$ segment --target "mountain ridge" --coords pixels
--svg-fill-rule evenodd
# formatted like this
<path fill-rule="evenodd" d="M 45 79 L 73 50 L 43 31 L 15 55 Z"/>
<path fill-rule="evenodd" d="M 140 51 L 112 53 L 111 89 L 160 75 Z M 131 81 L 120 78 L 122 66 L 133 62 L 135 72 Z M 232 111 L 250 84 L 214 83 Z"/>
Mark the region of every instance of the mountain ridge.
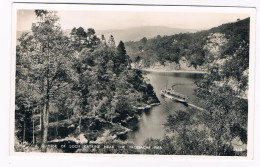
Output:
<path fill-rule="evenodd" d="M 137 41 L 145 37 L 149 39 L 155 37 L 159 35 L 161 36 L 178 34 L 179 33 L 192 33 L 198 31 L 196 30 L 191 29 L 173 28 L 162 26 L 142 26 L 140 27 L 134 27 L 125 29 L 105 31 L 100 30 L 96 30 L 96 34 L 98 35 L 102 35 L 103 34 L 106 38 L 106 39 L 111 35 L 113 35 L 117 43 L 118 42 L 121 40 L 124 42 L 133 41 Z"/>
<path fill-rule="evenodd" d="M 141 26 L 137 27 L 133 27 L 124 29 L 115 29 L 101 30 L 97 30 L 95 29 L 97 35 L 99 36 L 104 35 L 107 40 L 108 40 L 109 36 L 112 35 L 113 35 L 116 42 L 117 44 L 121 40 L 124 42 L 133 41 L 137 41 L 145 37 L 149 39 L 155 37 L 159 35 L 161 36 L 178 34 L 179 33 L 193 33 L 198 31 L 200 30 L 191 29 L 173 28 L 165 26 Z M 23 32 L 30 32 L 29 30 L 27 31 L 17 31 L 17 39 L 21 36 Z M 66 29 L 62 31 L 64 31 L 66 35 L 69 35 L 72 29 Z M 83 28 L 86 30 L 89 28 Z"/>

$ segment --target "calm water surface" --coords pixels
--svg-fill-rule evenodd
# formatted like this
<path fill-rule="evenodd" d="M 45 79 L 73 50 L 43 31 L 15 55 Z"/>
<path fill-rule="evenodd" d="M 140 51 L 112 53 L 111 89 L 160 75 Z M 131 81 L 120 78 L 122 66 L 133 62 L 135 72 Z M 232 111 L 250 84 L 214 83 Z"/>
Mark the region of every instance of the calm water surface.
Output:
<path fill-rule="evenodd" d="M 197 79 L 201 78 L 203 74 L 185 73 L 180 73 L 158 72 L 147 72 L 145 75 L 150 81 L 154 88 L 154 90 L 161 103 L 161 105 L 153 107 L 149 112 L 144 112 L 141 117 L 141 119 L 138 124 L 139 129 L 135 132 L 129 136 L 129 140 L 134 142 L 134 144 L 138 145 L 142 145 L 144 141 L 149 138 L 156 138 L 158 139 L 164 136 L 165 130 L 163 125 L 166 121 L 168 115 L 174 113 L 178 110 L 186 110 L 187 108 L 186 106 L 180 103 L 172 101 L 168 99 L 164 98 L 160 95 L 160 90 L 164 89 L 169 88 L 174 85 L 174 90 L 189 97 L 189 103 L 198 104 L 198 100 L 194 94 L 194 90 L 195 86 L 194 81 Z"/>

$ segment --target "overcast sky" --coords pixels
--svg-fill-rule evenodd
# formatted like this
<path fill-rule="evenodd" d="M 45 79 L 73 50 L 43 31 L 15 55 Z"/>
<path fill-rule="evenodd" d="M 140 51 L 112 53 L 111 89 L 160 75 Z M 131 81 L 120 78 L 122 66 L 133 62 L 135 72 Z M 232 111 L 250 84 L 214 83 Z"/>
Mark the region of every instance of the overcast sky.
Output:
<path fill-rule="evenodd" d="M 244 19 L 250 16 L 247 14 L 242 14 L 234 13 L 236 14 L 204 13 L 185 13 L 163 12 L 117 12 L 105 11 L 101 12 L 89 11 L 58 11 L 58 15 L 60 18 L 60 22 L 62 29 L 70 29 L 81 26 L 85 28 L 93 28 L 97 30 L 116 29 L 123 29 L 135 27 L 146 26 L 164 26 L 173 28 L 194 29 L 198 30 L 207 29 L 220 25 L 224 23 L 233 22 L 239 19 Z M 32 23 L 36 21 L 36 17 L 33 10 L 18 10 L 17 17 L 17 31 L 23 31 L 30 30 Z"/>

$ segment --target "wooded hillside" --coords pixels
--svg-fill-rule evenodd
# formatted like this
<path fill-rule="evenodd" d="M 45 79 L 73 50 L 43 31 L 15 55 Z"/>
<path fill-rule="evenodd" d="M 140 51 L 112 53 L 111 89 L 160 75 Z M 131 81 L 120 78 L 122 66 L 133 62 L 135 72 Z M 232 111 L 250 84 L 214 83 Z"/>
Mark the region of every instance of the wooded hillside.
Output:
<path fill-rule="evenodd" d="M 220 40 L 220 38 L 227 40 L 226 44 L 221 46 L 221 53 L 219 58 L 227 57 L 233 54 L 239 47 L 243 40 L 247 45 L 249 42 L 249 18 L 242 20 L 238 20 L 237 22 L 233 23 L 224 24 L 220 26 L 207 30 L 194 33 L 180 33 L 175 35 L 167 36 L 158 36 L 152 39 L 148 39 L 144 37 L 139 41 L 135 42 L 131 41 L 126 43 L 126 49 L 133 62 L 143 68 L 147 68 L 151 67 L 157 63 L 164 65 L 167 63 L 175 63 L 179 65 L 181 60 L 187 61 L 187 66 L 191 66 L 197 69 L 206 68 L 208 64 L 212 61 L 208 54 L 210 48 L 204 47 L 211 41 L 209 41 L 213 34 L 220 34 L 222 35 L 214 38 L 219 38 L 216 40 Z M 247 62 L 246 57 L 241 57 L 241 59 L 245 59 Z"/>
<path fill-rule="evenodd" d="M 58 139 L 69 138 L 76 140 L 84 139 L 88 142 L 96 140 L 105 134 L 112 137 L 113 140 L 125 140 L 127 132 L 133 130 L 135 123 L 139 118 L 138 108 L 159 102 L 153 90 L 153 87 L 145 80 L 140 70 L 132 69 L 130 65 L 131 61 L 125 50 L 124 44 L 121 40 L 117 47 L 112 35 L 107 41 L 103 35 L 100 40 L 95 34 L 95 30 L 90 28 L 86 31 L 81 27 L 72 29 L 70 37 L 67 37 L 61 29 L 59 24 L 59 19 L 55 13 L 51 11 L 37 10 L 35 12 L 38 22 L 32 24 L 32 33 L 24 33 L 19 39 L 19 44 L 16 49 L 16 97 L 15 124 L 16 130 L 15 135 L 17 140 L 15 145 L 17 151 L 26 151 L 19 147 L 21 143 L 29 143 L 35 146 L 41 147 L 41 151 L 46 152 L 48 142 Z"/>

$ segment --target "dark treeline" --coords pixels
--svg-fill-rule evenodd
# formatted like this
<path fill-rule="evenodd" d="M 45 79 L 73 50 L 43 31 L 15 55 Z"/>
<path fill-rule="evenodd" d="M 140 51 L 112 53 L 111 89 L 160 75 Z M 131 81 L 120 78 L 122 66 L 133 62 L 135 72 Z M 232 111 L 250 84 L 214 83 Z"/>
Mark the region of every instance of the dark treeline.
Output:
<path fill-rule="evenodd" d="M 140 56 L 139 60 L 148 61 L 154 58 L 162 63 L 167 60 L 178 62 L 178 59 L 183 56 L 195 66 L 205 65 L 207 72 L 202 79 L 196 81 L 197 88 L 195 89 L 195 93 L 204 103 L 205 111 L 197 111 L 193 108 L 186 111 L 178 111 L 174 114 L 169 115 L 165 126 L 167 133 L 163 139 L 148 139 L 145 144 L 150 145 L 158 145 L 163 148 L 159 153 L 164 154 L 208 155 L 223 155 L 227 156 L 238 155 L 246 155 L 247 136 L 248 114 L 248 101 L 247 93 L 248 89 L 249 63 L 249 18 L 244 20 L 222 25 L 212 29 L 192 34 L 179 34 L 171 36 L 159 37 L 149 40 L 143 39 L 138 42 L 131 42 L 127 44 L 132 49 L 136 44 L 146 43 L 143 48 L 138 51 L 136 55 Z M 153 44 L 153 55 L 149 58 L 146 57 L 151 49 L 151 44 Z M 147 153 L 158 153 L 158 152 L 152 150 Z M 168 49 L 173 49 L 167 55 Z M 160 51 L 159 46 L 164 49 Z M 175 44 L 171 43 L 175 41 Z"/>
<path fill-rule="evenodd" d="M 184 58 L 189 62 L 189 65 L 195 67 L 201 66 L 209 63 L 210 59 L 207 59 L 208 49 L 204 47 L 208 42 L 211 36 L 211 34 L 220 33 L 224 35 L 224 38 L 228 40 L 228 44 L 222 48 L 222 56 L 233 54 L 240 44 L 241 40 L 248 44 L 249 42 L 249 18 L 243 20 L 239 20 L 234 23 L 228 23 L 211 29 L 198 32 L 194 33 L 182 33 L 169 36 L 163 36 L 158 35 L 157 37 L 149 39 L 145 37 L 139 41 L 133 42 L 135 41 L 126 42 L 126 49 L 131 58 L 134 63 L 139 63 L 142 59 L 142 64 L 144 68 L 149 67 L 153 65 L 158 62 L 163 65 L 164 65 L 166 61 L 170 62 L 174 62 L 178 64 L 181 59 Z"/>
<path fill-rule="evenodd" d="M 134 69 L 130 66 L 139 62 L 145 67 L 151 66 L 155 63 L 175 62 L 177 65 L 183 57 L 188 61 L 190 66 L 203 67 L 207 72 L 204 77 L 196 82 L 195 94 L 204 102 L 203 106 L 205 110 L 201 111 L 188 107 L 186 111 L 178 111 L 174 114 L 170 114 L 165 124 L 166 134 L 162 139 L 147 139 L 143 145 L 163 147 L 159 150 L 150 149 L 138 151 L 134 149 L 107 149 L 85 148 L 76 150 L 80 152 L 107 153 L 136 153 L 159 154 L 204 155 L 246 155 L 246 150 L 236 151 L 240 146 L 247 144 L 247 130 L 248 102 L 247 98 L 249 63 L 249 18 L 233 23 L 228 23 L 212 29 L 195 33 L 186 33 L 148 39 L 144 37 L 140 41 L 123 43 L 121 40 L 117 46 L 112 35 L 107 41 L 103 35 L 99 39 L 92 28 L 85 30 L 81 27 L 72 29 L 70 37 L 66 36 L 59 26 L 59 19 L 54 12 L 48 11 L 36 10 L 35 13 L 38 21 L 32 25 L 32 32 L 23 34 L 19 39 L 16 52 L 16 86 L 15 131 L 16 140 L 15 147 L 16 151 L 61 151 L 47 148 L 47 144 L 63 139 L 82 142 L 82 137 L 87 143 L 92 142 L 103 145 L 109 144 L 115 146 L 120 145 L 133 146 L 125 140 L 129 131 L 134 130 L 140 113 L 136 108 L 159 102 L 153 90 L 153 86 L 146 81 L 140 70 Z"/>
<path fill-rule="evenodd" d="M 44 152 L 50 151 L 47 147 L 48 142 L 58 139 L 71 138 L 79 140 L 82 134 L 88 143 L 101 138 L 105 143 L 107 139 L 115 140 L 125 140 L 127 132 L 131 131 L 138 120 L 138 112 L 136 108 L 159 102 L 153 90 L 153 87 L 142 77 L 142 72 L 131 68 L 131 61 L 125 50 L 124 42 L 120 41 L 117 47 L 112 35 L 107 41 L 103 35 L 100 40 L 95 34 L 95 30 L 90 28 L 86 31 L 81 27 L 72 29 L 70 37 L 65 36 L 59 25 L 59 19 L 55 13 L 51 11 L 35 10 L 37 22 L 32 24 L 32 32 L 23 34 L 19 39 L 19 43 L 16 50 L 16 85 L 15 132 L 16 140 L 15 147 L 16 151 L 36 151 L 40 150 Z"/>

